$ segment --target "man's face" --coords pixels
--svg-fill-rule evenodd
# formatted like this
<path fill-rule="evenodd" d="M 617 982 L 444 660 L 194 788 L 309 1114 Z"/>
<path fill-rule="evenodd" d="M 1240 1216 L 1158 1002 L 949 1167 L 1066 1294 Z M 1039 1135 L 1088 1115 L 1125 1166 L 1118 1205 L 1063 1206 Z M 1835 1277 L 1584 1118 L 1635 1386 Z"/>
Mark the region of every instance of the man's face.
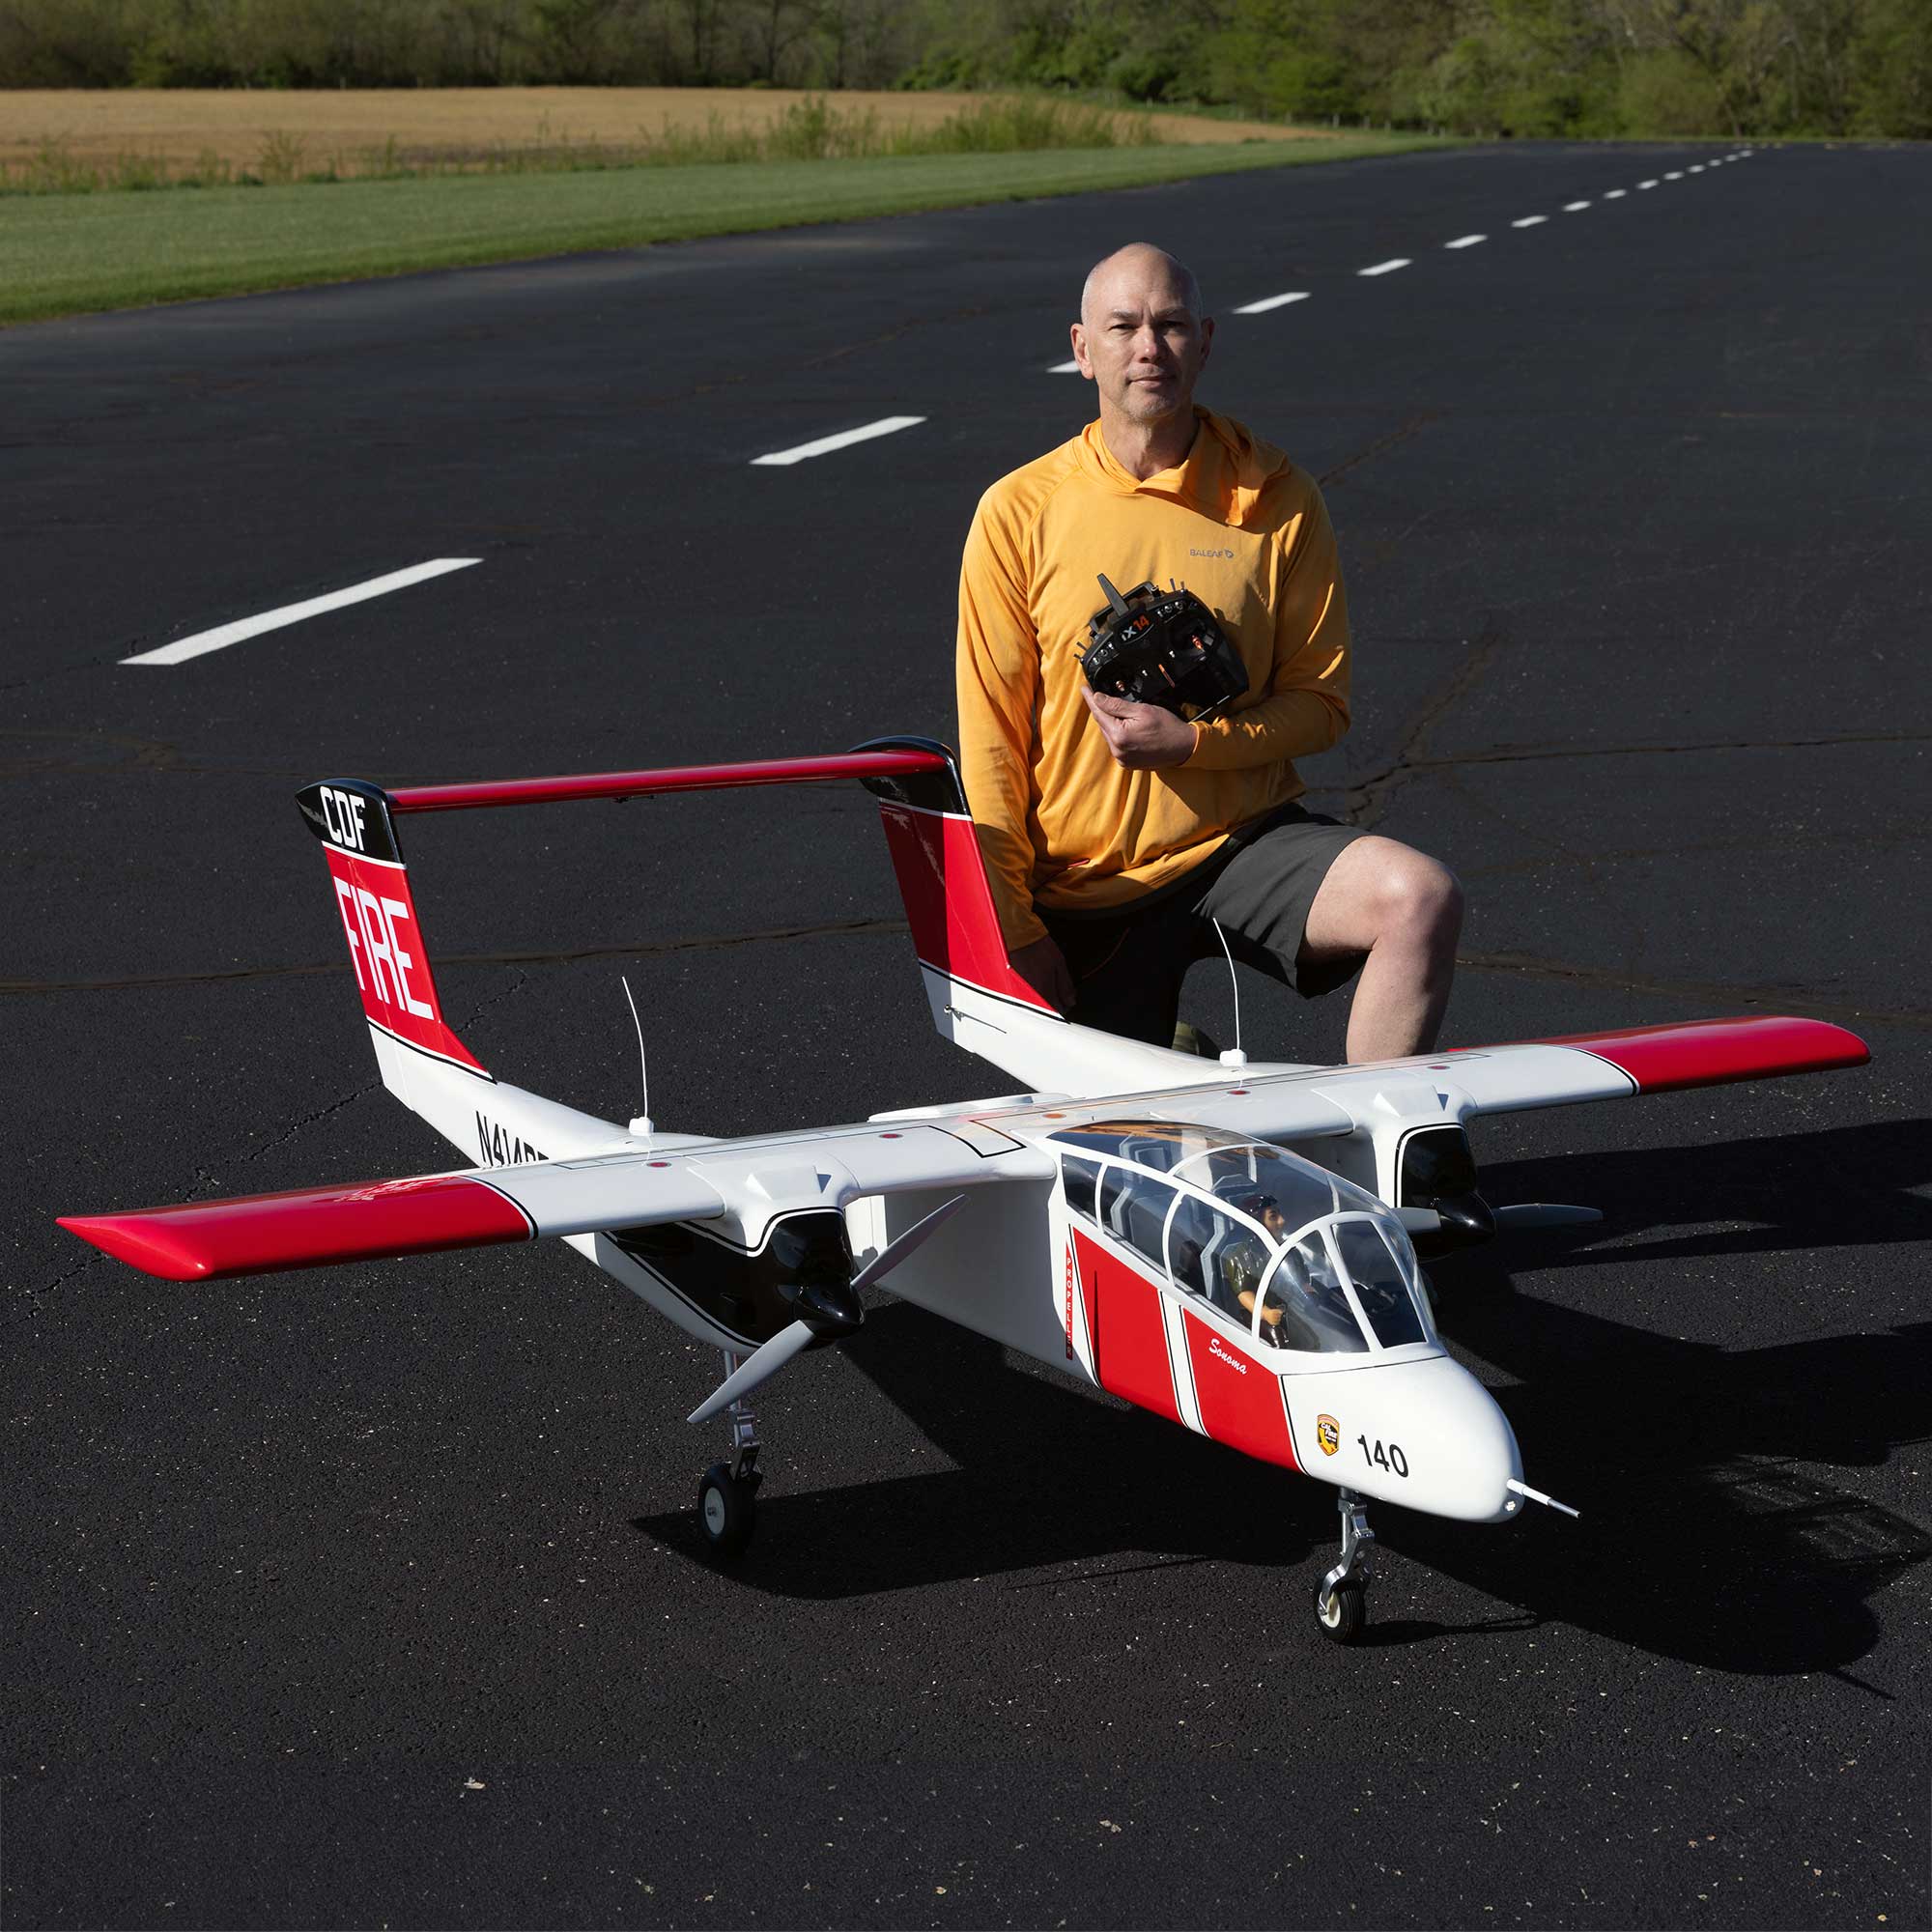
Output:
<path fill-rule="evenodd" d="M 1111 412 L 1148 426 L 1191 411 L 1196 381 L 1207 359 L 1212 332 L 1212 321 L 1194 314 L 1164 263 L 1155 258 L 1130 257 L 1109 266 L 1090 291 L 1081 322 L 1073 326 L 1071 341 L 1081 372 L 1096 382 L 1103 415 Z"/>

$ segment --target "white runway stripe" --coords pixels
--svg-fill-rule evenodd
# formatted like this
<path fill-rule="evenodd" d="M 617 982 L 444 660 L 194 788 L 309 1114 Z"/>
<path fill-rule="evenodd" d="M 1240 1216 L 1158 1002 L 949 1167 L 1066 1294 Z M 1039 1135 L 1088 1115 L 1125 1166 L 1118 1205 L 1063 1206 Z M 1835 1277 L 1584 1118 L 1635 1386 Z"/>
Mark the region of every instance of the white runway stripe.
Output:
<path fill-rule="evenodd" d="M 1478 244 L 1486 241 L 1487 237 L 1481 234 L 1470 234 L 1443 243 L 1445 249 L 1458 250 Z"/>
<path fill-rule="evenodd" d="M 1067 360 L 1048 367 L 1047 373 L 1064 374 L 1079 374 L 1079 366 L 1077 360 Z"/>
<path fill-rule="evenodd" d="M 1363 268 L 1357 271 L 1359 276 L 1368 277 L 1379 276 L 1405 268 L 1410 265 L 1410 258 L 1393 258 L 1378 264 Z"/>
<path fill-rule="evenodd" d="M 1681 171 L 1667 171 L 1663 178 L 1665 181 L 1677 181 L 1684 178 Z"/>
<path fill-rule="evenodd" d="M 1307 299 L 1309 292 L 1289 292 L 1261 299 L 1235 309 L 1234 313 L 1243 315 L 1257 314 Z"/>
<path fill-rule="evenodd" d="M 336 609 L 370 599 L 481 562 L 479 557 L 436 559 L 358 583 L 338 591 L 244 618 L 122 660 L 123 665 L 174 665 Z"/>
<path fill-rule="evenodd" d="M 1621 188 L 1605 191 L 1603 198 L 1606 200 L 1610 199 L 1625 198 L 1627 190 Z"/>
<path fill-rule="evenodd" d="M 926 420 L 923 415 L 895 415 L 860 427 L 831 435 L 786 450 L 765 454 L 753 460 L 753 466 L 788 466 L 864 441 L 895 433 L 917 425 Z"/>
<path fill-rule="evenodd" d="M 1511 225 L 1515 228 L 1521 229 L 1544 223 L 1548 217 L 1538 214 L 1513 220 Z"/>
<path fill-rule="evenodd" d="M 1661 184 L 1655 179 L 1638 182 L 1637 186 L 1639 190 L 1652 189 Z"/>
<path fill-rule="evenodd" d="M 1590 200 L 1585 199 L 1572 202 L 1564 205 L 1563 212 L 1577 212 L 1589 208 L 1592 204 Z"/>

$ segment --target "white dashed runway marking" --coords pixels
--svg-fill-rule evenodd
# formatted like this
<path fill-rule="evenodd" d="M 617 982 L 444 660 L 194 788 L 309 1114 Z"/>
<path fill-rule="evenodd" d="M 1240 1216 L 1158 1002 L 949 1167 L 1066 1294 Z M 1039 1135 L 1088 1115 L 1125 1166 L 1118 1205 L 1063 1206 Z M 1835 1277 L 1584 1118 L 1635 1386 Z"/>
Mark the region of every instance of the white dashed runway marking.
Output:
<path fill-rule="evenodd" d="M 1261 299 L 1235 309 L 1233 313 L 1240 315 L 1249 315 L 1263 313 L 1276 308 L 1308 299 L 1308 292 L 1288 292 Z"/>
<path fill-rule="evenodd" d="M 1655 179 L 1638 182 L 1637 186 L 1640 190 L 1652 189 L 1661 184 Z"/>
<path fill-rule="evenodd" d="M 1589 199 L 1574 201 L 1564 205 L 1563 213 L 1577 212 L 1588 208 L 1593 204 Z"/>
<path fill-rule="evenodd" d="M 480 557 L 438 558 L 339 590 L 236 621 L 122 660 L 123 665 L 175 665 L 327 611 L 370 599 L 481 562 Z"/>
<path fill-rule="evenodd" d="M 1547 221 L 1548 217 L 1540 214 L 1518 218 L 1512 221 L 1511 226 L 1518 229 L 1523 229 L 1539 225 Z"/>
<path fill-rule="evenodd" d="M 895 433 L 923 423 L 926 418 L 917 415 L 895 415 L 853 429 L 837 433 L 786 450 L 765 454 L 753 460 L 753 466 L 789 466 L 863 441 Z"/>
<path fill-rule="evenodd" d="M 1049 366 L 1047 373 L 1062 374 L 1079 374 L 1079 363 L 1075 360 L 1068 360 Z"/>
<path fill-rule="evenodd" d="M 1376 277 L 1403 269 L 1410 265 L 1410 258 L 1393 258 L 1357 270 L 1358 275 L 1364 277 Z"/>
<path fill-rule="evenodd" d="M 1471 234 L 1450 241 L 1443 244 L 1446 249 L 1461 250 L 1484 242 L 1488 238 L 1482 234 Z"/>
<path fill-rule="evenodd" d="M 1669 171 L 1664 175 L 1663 179 L 1667 181 L 1678 181 L 1684 178 L 1682 171 Z"/>
<path fill-rule="evenodd" d="M 1622 188 L 1605 191 L 1603 198 L 1608 200 L 1624 198 L 1628 191 Z"/>

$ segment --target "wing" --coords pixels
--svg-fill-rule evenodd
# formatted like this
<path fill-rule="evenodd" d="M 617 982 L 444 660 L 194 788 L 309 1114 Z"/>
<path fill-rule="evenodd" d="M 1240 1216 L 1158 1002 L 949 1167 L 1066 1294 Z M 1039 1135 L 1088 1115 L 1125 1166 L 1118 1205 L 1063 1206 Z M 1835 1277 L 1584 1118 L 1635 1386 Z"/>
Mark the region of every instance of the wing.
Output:
<path fill-rule="evenodd" d="M 1446 1065 L 1455 1084 L 1470 1095 L 1477 1113 L 1510 1112 L 1582 1100 L 1621 1097 L 1847 1067 L 1868 1063 L 1870 1050 L 1855 1034 L 1828 1022 L 1790 1016 L 1758 1015 L 1672 1023 L 1437 1054 L 1425 1066 Z"/>
<path fill-rule="evenodd" d="M 329 1186 L 61 1219 L 59 1225 L 117 1258 L 159 1279 L 200 1281 L 733 1214 L 757 1222 L 797 1207 L 840 1207 L 867 1195 L 975 1185 L 1052 1174 L 1051 1159 L 1005 1134 L 961 1122 L 956 1132 L 935 1125 L 840 1127 L 806 1134 L 710 1143 L 662 1153 L 634 1150 L 575 1159 Z"/>
<path fill-rule="evenodd" d="M 1439 1052 L 1400 1061 L 1231 1077 L 1231 1085 L 1151 1096 L 1158 1111 L 1273 1139 L 1291 1140 L 1351 1132 L 1407 1113 L 1469 1117 L 1853 1066 L 1867 1063 L 1870 1052 L 1857 1035 L 1826 1022 L 1783 1015 L 1662 1024 L 1597 1034 Z"/>

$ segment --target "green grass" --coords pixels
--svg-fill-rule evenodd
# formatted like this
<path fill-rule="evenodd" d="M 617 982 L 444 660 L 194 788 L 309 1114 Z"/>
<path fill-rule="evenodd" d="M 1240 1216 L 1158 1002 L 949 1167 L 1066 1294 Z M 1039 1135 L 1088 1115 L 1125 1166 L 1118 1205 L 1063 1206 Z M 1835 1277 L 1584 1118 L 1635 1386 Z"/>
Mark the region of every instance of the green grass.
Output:
<path fill-rule="evenodd" d="M 1023 199 L 1454 145 L 1417 135 L 1212 146 L 1163 145 L 929 156 L 737 163 L 556 173 L 467 175 L 311 185 L 0 197 L 0 323 L 443 268 L 517 260 L 975 204 Z"/>

